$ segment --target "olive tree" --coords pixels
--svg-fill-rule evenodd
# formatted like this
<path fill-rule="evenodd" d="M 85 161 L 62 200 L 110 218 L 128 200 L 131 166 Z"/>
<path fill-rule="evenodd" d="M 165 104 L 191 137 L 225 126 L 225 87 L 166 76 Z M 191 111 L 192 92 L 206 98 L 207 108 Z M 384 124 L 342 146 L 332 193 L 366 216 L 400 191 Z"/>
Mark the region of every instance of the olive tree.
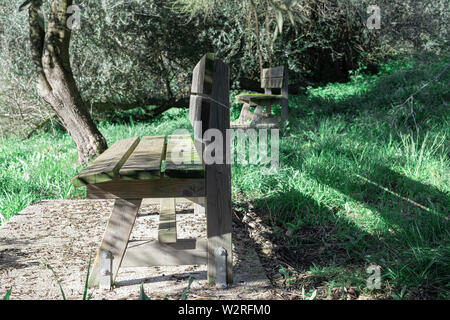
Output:
<path fill-rule="evenodd" d="M 61 123 L 71 136 L 77 148 L 79 162 L 86 163 L 90 158 L 104 151 L 107 147 L 105 139 L 95 125 L 83 101 L 74 78 L 71 65 L 69 50 L 70 45 L 71 29 L 68 23 L 68 9 L 72 4 L 72 0 L 52 0 L 48 17 L 48 23 L 46 27 L 41 10 L 42 0 L 29 0 L 21 6 L 20 10 L 28 10 L 31 47 L 31 54 L 36 70 L 36 79 L 38 93 L 43 100 L 50 105 L 58 117 Z"/>

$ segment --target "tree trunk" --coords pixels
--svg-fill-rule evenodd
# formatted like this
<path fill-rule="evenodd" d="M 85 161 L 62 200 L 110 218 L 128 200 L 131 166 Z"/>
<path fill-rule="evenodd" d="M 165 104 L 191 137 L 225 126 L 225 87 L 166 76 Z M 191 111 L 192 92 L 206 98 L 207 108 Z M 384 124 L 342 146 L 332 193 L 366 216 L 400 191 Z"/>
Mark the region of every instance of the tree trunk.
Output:
<path fill-rule="evenodd" d="M 107 146 L 104 138 L 95 125 L 82 99 L 74 79 L 70 63 L 69 47 L 71 31 L 66 25 L 67 19 L 67 8 L 72 4 L 72 0 L 52 0 L 47 32 L 43 29 L 39 22 L 39 6 L 33 3 L 29 9 L 29 20 L 32 56 L 38 73 L 38 93 L 54 110 L 60 121 L 75 142 L 78 154 L 78 162 L 87 163 L 90 157 L 94 157 L 105 150 Z"/>

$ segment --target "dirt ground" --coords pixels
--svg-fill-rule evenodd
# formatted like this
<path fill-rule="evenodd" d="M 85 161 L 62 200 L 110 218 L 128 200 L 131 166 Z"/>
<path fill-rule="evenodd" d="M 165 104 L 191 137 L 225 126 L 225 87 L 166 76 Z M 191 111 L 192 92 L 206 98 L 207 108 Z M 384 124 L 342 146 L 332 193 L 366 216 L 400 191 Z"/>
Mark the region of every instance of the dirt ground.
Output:
<path fill-rule="evenodd" d="M 42 201 L 27 208 L 0 227 L 0 297 L 12 286 L 11 300 L 32 299 L 60 300 L 62 296 L 58 284 L 58 279 L 68 299 L 82 299 L 89 258 L 93 259 L 113 206 L 113 201 L 73 200 L 75 201 Z M 145 292 L 152 299 L 179 299 L 186 287 L 190 276 L 195 278 L 188 295 L 188 299 L 278 299 L 283 297 L 273 288 L 242 224 L 233 224 L 234 285 L 226 290 L 218 290 L 206 282 L 206 266 L 149 267 L 145 268 L 121 268 L 112 291 L 103 291 L 99 289 L 89 289 L 88 294 L 92 294 L 92 299 L 138 299 L 140 284 L 144 283 Z M 192 238 L 205 237 L 206 233 L 205 223 L 206 217 L 200 214 L 194 215 L 192 204 L 177 204 L 177 226 L 178 238 Z M 157 230 L 159 206 L 150 204 L 144 200 L 130 240 L 157 239 Z M 55 271 L 57 278 L 52 273 L 48 266 Z"/>

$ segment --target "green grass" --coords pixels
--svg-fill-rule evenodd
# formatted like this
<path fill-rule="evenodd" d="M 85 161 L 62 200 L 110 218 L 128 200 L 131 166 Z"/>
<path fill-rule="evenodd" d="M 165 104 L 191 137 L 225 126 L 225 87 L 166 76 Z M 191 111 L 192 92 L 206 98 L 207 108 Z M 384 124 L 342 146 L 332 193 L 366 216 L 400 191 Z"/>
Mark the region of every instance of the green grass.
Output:
<path fill-rule="evenodd" d="M 71 184 L 71 180 L 81 168 L 77 163 L 77 154 L 74 144 L 68 135 L 56 129 L 54 132 L 36 135 L 27 140 L 21 140 L 17 138 L 0 139 L 0 223 L 8 219 L 32 203 L 40 200 L 55 199 L 82 198 L 84 193 L 83 189 L 75 189 Z M 112 124 L 105 122 L 99 123 L 99 129 L 105 137 L 109 145 L 115 141 L 128 137 L 158 134 L 168 134 L 179 128 L 189 128 L 189 122 L 187 118 L 187 110 L 173 109 L 158 117 L 154 123 L 140 123 L 136 124 L 130 123 L 121 123 Z"/>
<path fill-rule="evenodd" d="M 360 294 L 386 298 L 450 298 L 450 230 L 449 226 L 450 186 L 449 138 L 450 134 L 450 70 L 414 98 L 415 117 L 419 130 L 405 112 L 399 113 L 395 128 L 390 126 L 389 118 L 394 112 L 393 106 L 400 104 L 412 93 L 436 75 L 450 62 L 450 58 L 430 59 L 426 63 L 420 57 L 393 61 L 382 66 L 379 74 L 371 75 L 355 72 L 350 82 L 330 84 L 317 88 L 308 88 L 306 96 L 289 96 L 290 120 L 288 130 L 281 136 L 280 151 L 280 171 L 274 175 L 261 175 L 259 166 L 232 165 L 233 200 L 236 209 L 247 210 L 249 202 L 273 230 L 273 235 L 265 235 L 286 247 L 286 260 L 291 267 L 289 271 L 289 285 L 304 290 L 320 297 L 328 296 L 333 288 L 354 288 Z M 84 192 L 71 188 L 71 179 L 79 169 L 76 163 L 76 151 L 68 135 L 57 132 L 41 134 L 25 141 L 10 138 L 3 140 L 0 149 L 0 218 L 7 219 L 35 201 L 46 199 L 80 198 Z M 102 122 L 99 127 L 109 143 L 131 136 L 141 135 L 169 134 L 176 128 L 189 128 L 187 110 L 169 110 L 149 123 L 135 123 L 131 120 L 126 124 Z M 381 265 L 382 289 L 366 289 L 366 268 L 372 264 Z M 239 109 L 235 102 L 232 106 L 232 117 L 237 118 Z"/>

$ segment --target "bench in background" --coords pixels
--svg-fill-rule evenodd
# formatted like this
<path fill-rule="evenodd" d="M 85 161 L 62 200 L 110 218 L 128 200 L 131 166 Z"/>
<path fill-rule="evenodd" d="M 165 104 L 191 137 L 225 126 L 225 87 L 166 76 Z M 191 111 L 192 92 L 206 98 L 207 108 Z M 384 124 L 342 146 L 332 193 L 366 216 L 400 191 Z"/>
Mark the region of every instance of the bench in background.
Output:
<path fill-rule="evenodd" d="M 278 127 L 279 122 L 283 127 L 288 117 L 288 71 L 287 67 L 280 66 L 278 67 L 263 69 L 261 76 L 261 88 L 265 89 L 265 94 L 240 94 L 236 96 L 238 103 L 242 103 L 243 105 L 239 119 L 231 124 L 231 128 L 265 128 Z M 272 115 L 272 105 L 281 105 L 281 118 Z M 280 94 L 273 94 L 273 89 L 280 90 Z M 256 107 L 254 112 L 249 111 L 251 107 Z"/>

